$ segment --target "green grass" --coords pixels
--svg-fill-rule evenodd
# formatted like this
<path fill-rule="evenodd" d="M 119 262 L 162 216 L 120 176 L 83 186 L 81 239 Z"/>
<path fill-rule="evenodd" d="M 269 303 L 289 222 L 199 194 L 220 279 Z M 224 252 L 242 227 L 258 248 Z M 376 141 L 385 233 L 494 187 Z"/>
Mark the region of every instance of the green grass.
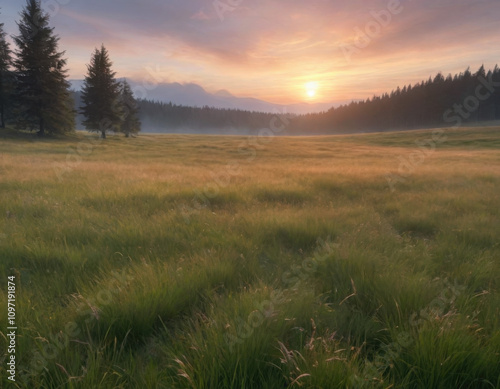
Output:
<path fill-rule="evenodd" d="M 443 129 L 445 136 L 390 189 L 386 176 L 399 173 L 398 165 L 419 150 L 416 141 L 432 140 L 432 130 L 345 136 L 267 139 L 252 154 L 245 137 L 218 136 L 146 135 L 131 139 L 116 136 L 102 142 L 90 135 L 78 132 L 68 137 L 40 139 L 6 131 L 0 134 L 0 307 L 7 312 L 7 276 L 17 277 L 17 383 L 6 379 L 7 315 L 0 315 L 1 387 L 36 388 L 289 388 L 500 388 L 500 128 Z"/>

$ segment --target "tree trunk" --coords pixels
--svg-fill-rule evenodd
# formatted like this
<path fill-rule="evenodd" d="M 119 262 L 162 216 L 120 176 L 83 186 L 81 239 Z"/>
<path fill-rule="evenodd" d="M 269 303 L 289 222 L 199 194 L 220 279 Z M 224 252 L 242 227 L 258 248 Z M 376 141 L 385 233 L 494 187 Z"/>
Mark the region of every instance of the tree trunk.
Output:
<path fill-rule="evenodd" d="M 0 128 L 5 128 L 4 113 L 4 106 L 3 102 L 0 106 Z"/>
<path fill-rule="evenodd" d="M 38 136 L 44 136 L 45 134 L 44 121 L 42 117 L 40 119 L 39 125 L 39 129 Z"/>
<path fill-rule="evenodd" d="M 126 134 L 126 138 L 129 138 L 130 137 L 130 133 L 127 132 Z"/>
<path fill-rule="evenodd" d="M 101 134 L 102 138 L 102 139 L 106 139 L 106 132 L 104 131 L 103 130 Z"/>

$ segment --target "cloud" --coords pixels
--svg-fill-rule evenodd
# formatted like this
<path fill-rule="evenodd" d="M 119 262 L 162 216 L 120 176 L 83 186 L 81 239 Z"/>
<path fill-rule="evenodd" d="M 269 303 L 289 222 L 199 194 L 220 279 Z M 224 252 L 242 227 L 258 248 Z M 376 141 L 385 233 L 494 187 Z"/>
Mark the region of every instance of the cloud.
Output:
<path fill-rule="evenodd" d="M 198 11 L 198 12 L 191 16 L 191 19 L 196 20 L 210 20 L 211 18 L 202 10 Z"/>

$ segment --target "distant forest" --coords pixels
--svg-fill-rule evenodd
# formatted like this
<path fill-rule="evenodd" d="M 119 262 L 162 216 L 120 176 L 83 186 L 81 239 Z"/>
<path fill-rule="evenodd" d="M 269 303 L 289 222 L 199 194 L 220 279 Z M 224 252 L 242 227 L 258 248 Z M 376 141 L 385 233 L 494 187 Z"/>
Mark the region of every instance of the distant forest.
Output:
<path fill-rule="evenodd" d="M 271 113 L 267 113 L 229 109 L 225 109 L 206 107 L 192 107 L 160 102 L 145 100 L 137 100 L 139 112 L 139 118 L 143 132 L 152 132 L 159 133 L 163 132 L 216 133 L 239 133 L 244 134 L 259 130 L 268 127 L 270 122 L 275 115 Z M 81 93 L 76 91 L 73 95 L 76 107 L 81 106 Z M 78 114 L 77 121 L 77 127 L 82 128 L 82 116 Z"/>
<path fill-rule="evenodd" d="M 500 70 L 498 66 L 487 72 L 483 65 L 474 74 L 468 69 L 457 75 L 444 77 L 442 73 L 438 73 L 435 77 L 419 83 L 398 88 L 390 93 L 331 109 L 325 113 L 304 115 L 292 120 L 291 126 L 293 132 L 303 132 L 312 131 L 324 133 L 335 132 L 350 132 L 381 131 L 399 129 L 412 129 L 433 127 L 450 126 L 500 120 Z"/>
<path fill-rule="evenodd" d="M 488 72 L 482 65 L 474 74 L 468 69 L 459 74 L 444 76 L 440 73 L 434 77 L 416 84 L 399 87 L 391 92 L 362 101 L 355 101 L 318 114 L 296 115 L 288 115 L 289 124 L 283 134 L 322 134 L 413 129 L 431 127 L 452 126 L 464 123 L 470 124 L 500 120 L 500 70 L 498 66 Z M 186 131 L 204 133 L 247 133 L 270 127 L 270 123 L 278 114 L 206 107 L 191 107 L 145 100 L 138 101 L 143 131 L 152 132 L 182 132 Z M 79 94 L 75 94 L 75 102 L 79 103 Z"/>

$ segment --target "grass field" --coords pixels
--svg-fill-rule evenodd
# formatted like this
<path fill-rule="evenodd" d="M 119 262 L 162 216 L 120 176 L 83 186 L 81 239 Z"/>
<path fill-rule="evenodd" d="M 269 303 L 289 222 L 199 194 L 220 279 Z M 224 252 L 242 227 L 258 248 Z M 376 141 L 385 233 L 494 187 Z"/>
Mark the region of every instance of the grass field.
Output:
<path fill-rule="evenodd" d="M 0 139 L 0 314 L 1 374 L 3 387 L 36 388 L 427 388 L 500 388 L 500 128 L 475 128 L 327 137 L 253 138 L 240 137 L 143 135 L 137 138 L 111 137 L 104 142 L 81 132 L 59 140 L 2 135 Z M 16 277 L 16 383 L 7 380 L 7 276 Z"/>

